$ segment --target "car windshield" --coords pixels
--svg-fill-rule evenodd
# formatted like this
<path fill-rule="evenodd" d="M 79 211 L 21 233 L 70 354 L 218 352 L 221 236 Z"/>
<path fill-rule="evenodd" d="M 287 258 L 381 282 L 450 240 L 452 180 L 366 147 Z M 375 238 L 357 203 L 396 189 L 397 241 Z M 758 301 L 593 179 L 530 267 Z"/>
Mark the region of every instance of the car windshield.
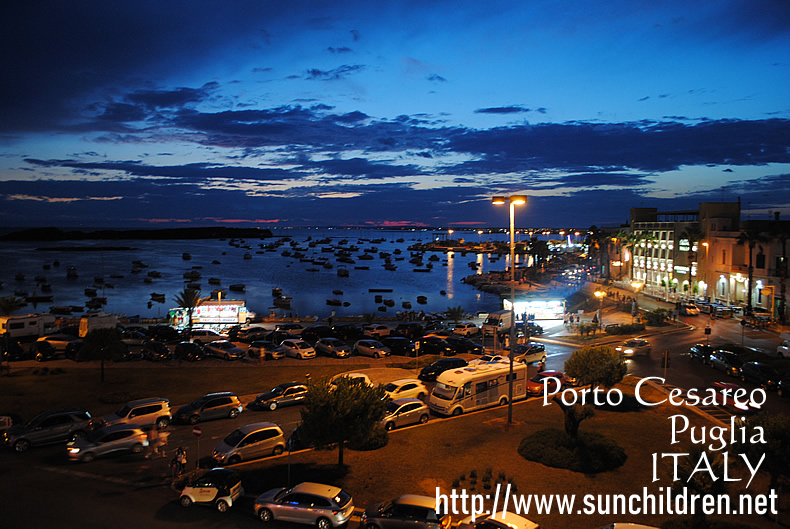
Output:
<path fill-rule="evenodd" d="M 433 390 L 432 395 L 443 400 L 452 400 L 457 392 L 458 388 L 438 382 Z"/>
<path fill-rule="evenodd" d="M 296 347 L 300 349 L 306 349 L 310 348 L 310 345 L 306 342 L 296 342 Z"/>
<path fill-rule="evenodd" d="M 224 438 L 223 442 L 227 445 L 233 447 L 237 446 L 240 441 L 246 436 L 241 430 L 237 429 L 232 432 Z"/>
<path fill-rule="evenodd" d="M 389 383 L 384 386 L 384 390 L 387 392 L 393 392 L 397 390 L 398 388 L 397 384 Z"/>
<path fill-rule="evenodd" d="M 389 401 L 386 406 L 385 411 L 387 415 L 393 414 L 394 413 L 398 410 L 400 406 L 393 401 Z"/>
<path fill-rule="evenodd" d="M 203 405 L 208 399 L 208 397 L 204 396 L 199 398 L 192 402 L 191 406 L 199 407 Z"/>
<path fill-rule="evenodd" d="M 105 431 L 102 429 L 97 429 L 87 435 L 85 438 L 89 443 L 95 443 L 101 439 L 105 435 Z"/>
<path fill-rule="evenodd" d="M 281 395 L 285 392 L 285 388 L 282 386 L 277 386 L 271 390 L 271 393 L 275 395 Z"/>
<path fill-rule="evenodd" d="M 126 417 L 129 413 L 130 412 L 130 408 L 128 405 L 124 405 L 122 408 L 115 412 L 115 413 L 118 417 L 122 418 Z"/>

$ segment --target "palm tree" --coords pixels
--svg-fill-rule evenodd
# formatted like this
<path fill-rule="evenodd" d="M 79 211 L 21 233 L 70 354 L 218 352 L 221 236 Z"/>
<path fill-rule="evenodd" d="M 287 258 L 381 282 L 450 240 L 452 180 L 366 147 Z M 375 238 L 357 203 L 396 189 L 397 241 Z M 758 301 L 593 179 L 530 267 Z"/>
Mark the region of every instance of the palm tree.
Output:
<path fill-rule="evenodd" d="M 787 268 L 786 245 L 788 234 L 787 229 L 782 226 L 779 222 L 778 213 L 777 214 L 776 223 L 772 230 L 771 236 L 778 239 L 781 244 L 781 260 L 776 272 L 779 278 L 780 288 L 780 295 L 778 300 L 777 315 L 780 322 L 784 323 L 786 312 L 786 288 Z"/>
<path fill-rule="evenodd" d="M 633 280 L 634 256 L 635 255 L 634 248 L 643 243 L 650 243 L 655 241 L 656 239 L 652 232 L 644 231 L 632 231 L 630 232 L 622 231 L 617 233 L 622 237 L 621 241 L 624 248 L 628 249 L 631 254 L 631 265 L 629 273 L 631 281 Z"/>
<path fill-rule="evenodd" d="M 5 296 L 0 298 L 0 314 L 4 316 L 9 316 L 24 306 L 25 306 L 25 302 L 22 299 L 15 296 Z"/>
<path fill-rule="evenodd" d="M 741 232 L 736 241 L 738 245 L 747 245 L 749 250 L 748 259 L 747 299 L 746 312 L 748 314 L 752 312 L 753 308 L 752 302 L 753 284 L 753 250 L 757 244 L 766 241 L 766 238 L 760 230 L 756 228 L 750 227 Z"/>
<path fill-rule="evenodd" d="M 186 288 L 173 299 L 181 307 L 187 309 L 188 321 L 188 331 L 191 335 L 193 313 L 196 308 L 204 303 L 209 298 L 201 298 L 200 295 L 201 294 L 200 290 Z"/>
<path fill-rule="evenodd" d="M 465 314 L 465 311 L 461 305 L 456 307 L 448 307 L 447 311 L 447 315 L 449 319 L 453 320 L 456 325 L 460 322 L 459 321 L 463 319 Z"/>

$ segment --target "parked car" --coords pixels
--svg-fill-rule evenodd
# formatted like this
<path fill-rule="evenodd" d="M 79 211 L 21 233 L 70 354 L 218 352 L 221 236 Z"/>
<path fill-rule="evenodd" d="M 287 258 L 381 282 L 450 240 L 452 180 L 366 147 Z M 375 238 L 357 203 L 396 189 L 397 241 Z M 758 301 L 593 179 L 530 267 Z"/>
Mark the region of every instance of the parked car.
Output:
<path fill-rule="evenodd" d="M 283 341 L 280 346 L 284 352 L 286 356 L 301 359 L 308 359 L 316 357 L 316 353 L 313 347 L 305 341 L 300 339 L 289 339 Z"/>
<path fill-rule="evenodd" d="M 514 348 L 514 361 L 523 362 L 521 363 L 530 364 L 536 362 L 545 363 L 547 357 L 544 344 L 536 342 L 529 342 L 525 344 L 517 344 Z"/>
<path fill-rule="evenodd" d="M 338 338 L 330 337 L 322 337 L 317 340 L 314 346 L 316 352 L 324 355 L 339 358 L 348 358 L 351 354 L 351 348 L 344 342 Z"/>
<path fill-rule="evenodd" d="M 698 316 L 701 311 L 696 305 L 692 304 L 682 304 L 680 310 L 680 314 L 688 316 Z"/>
<path fill-rule="evenodd" d="M 242 328 L 237 331 L 235 339 L 238 341 L 246 343 L 250 343 L 257 340 L 261 340 L 270 330 L 265 328 L 256 326 Z"/>
<path fill-rule="evenodd" d="M 779 357 L 790 358 L 790 340 L 784 340 L 778 347 L 777 345 L 776 353 Z"/>
<path fill-rule="evenodd" d="M 478 355 L 484 353 L 484 347 L 480 344 L 464 336 L 455 335 L 445 338 L 445 341 L 455 350 L 457 354 L 473 354 Z"/>
<path fill-rule="evenodd" d="M 457 369 L 465 367 L 469 364 L 467 361 L 461 358 L 441 358 L 430 365 L 423 367 L 419 374 L 418 379 L 425 381 L 435 381 L 437 376 L 445 371 L 452 369 Z"/>
<path fill-rule="evenodd" d="M 154 397 L 130 401 L 114 413 L 108 414 L 102 417 L 101 422 L 101 426 L 108 426 L 116 424 L 131 424 L 143 426 L 155 426 L 160 429 L 167 427 L 170 423 L 172 419 L 170 409 L 169 400 L 165 398 Z"/>
<path fill-rule="evenodd" d="M 53 334 L 40 337 L 36 340 L 36 344 L 40 344 L 41 342 L 45 342 L 53 346 L 58 353 L 64 352 L 69 343 L 80 338 L 67 334 Z"/>
<path fill-rule="evenodd" d="M 429 409 L 423 401 L 415 398 L 400 398 L 388 402 L 385 409 L 385 414 L 380 424 L 387 430 L 407 425 L 419 423 L 423 424 L 429 420 Z"/>
<path fill-rule="evenodd" d="M 395 380 L 385 385 L 384 389 L 390 399 L 411 398 L 415 398 L 420 400 L 424 400 L 428 396 L 429 392 L 427 388 L 420 380 L 409 378 Z"/>
<path fill-rule="evenodd" d="M 18 341 L 9 339 L 8 341 L 0 339 L 0 352 L 2 352 L 2 361 L 11 361 L 32 359 L 34 355 L 32 351 L 24 349 Z"/>
<path fill-rule="evenodd" d="M 269 410 L 273 411 L 279 407 L 294 405 L 298 404 L 306 398 L 308 389 L 306 385 L 298 382 L 281 383 L 269 391 L 258 395 L 249 405 L 250 409 Z"/>
<path fill-rule="evenodd" d="M 361 384 L 369 386 L 374 386 L 370 379 L 368 375 L 364 373 L 354 372 L 348 372 L 346 373 L 340 373 L 335 375 L 331 377 L 330 381 L 330 385 L 336 385 L 338 380 L 342 378 L 346 378 L 353 384 Z"/>
<path fill-rule="evenodd" d="M 276 330 L 268 333 L 264 335 L 263 340 L 271 342 L 279 346 L 284 340 L 290 339 L 294 338 L 294 335 L 288 332 L 280 330 Z"/>
<path fill-rule="evenodd" d="M 120 340 L 128 345 L 133 346 L 139 346 L 151 340 L 150 336 L 138 331 L 134 331 L 127 330 L 123 331 Z"/>
<path fill-rule="evenodd" d="M 740 377 L 740 369 L 744 362 L 739 355 L 728 351 L 718 350 L 710 354 L 710 365 L 715 369 L 722 371 L 731 376 Z"/>
<path fill-rule="evenodd" d="M 275 360 L 285 358 L 285 353 L 281 347 L 269 341 L 263 340 L 256 340 L 251 342 L 248 349 L 248 356 L 256 359 L 261 358 L 265 360 Z"/>
<path fill-rule="evenodd" d="M 524 326 L 524 334 L 531 336 L 541 335 L 544 333 L 544 329 L 539 325 L 529 320 Z"/>
<path fill-rule="evenodd" d="M 216 341 L 210 342 L 204 346 L 204 351 L 207 356 L 211 356 L 221 358 L 228 361 L 233 360 L 242 359 L 245 354 L 243 350 L 228 340 L 218 340 Z"/>
<path fill-rule="evenodd" d="M 235 419 L 243 410 L 243 406 L 236 394 L 229 392 L 219 392 L 204 395 L 192 402 L 179 408 L 174 415 L 174 420 L 181 423 L 197 424 L 199 422 L 213 419 L 226 418 Z"/>
<path fill-rule="evenodd" d="M 506 354 L 499 354 L 488 353 L 480 355 L 480 357 L 472 360 L 467 363 L 471 366 L 477 365 L 482 363 L 499 362 L 509 362 L 509 356 Z"/>
<path fill-rule="evenodd" d="M 205 344 L 220 340 L 227 340 L 228 336 L 217 332 L 211 329 L 193 329 L 188 333 L 190 336 L 190 341 L 200 344 L 205 345 Z"/>
<path fill-rule="evenodd" d="M 478 334 L 480 331 L 479 327 L 474 323 L 470 322 L 462 322 L 454 326 L 452 330 L 453 333 L 458 335 L 467 336 L 471 334 Z"/>
<path fill-rule="evenodd" d="M 751 383 L 767 389 L 774 390 L 781 377 L 775 368 L 768 364 L 761 362 L 745 362 L 740 369 L 740 376 L 742 381 Z"/>
<path fill-rule="evenodd" d="M 55 359 L 59 354 L 55 346 L 51 342 L 45 341 L 37 341 L 31 345 L 31 352 L 35 360 L 39 362 Z"/>
<path fill-rule="evenodd" d="M 77 438 L 67 444 L 67 456 L 70 461 L 91 462 L 96 458 L 114 454 L 124 453 L 139 454 L 149 445 L 148 435 L 142 428 L 136 425 L 122 424 L 117 424 L 112 426 L 97 429 L 82 437 Z"/>
<path fill-rule="evenodd" d="M 550 394 L 560 390 L 564 383 L 564 373 L 557 371 L 542 371 L 527 381 L 526 388 L 528 394 L 534 396 L 542 396 L 547 388 Z"/>
<path fill-rule="evenodd" d="M 379 339 L 390 335 L 392 330 L 389 326 L 382 324 L 369 324 L 363 326 L 363 331 L 366 336 L 368 336 Z"/>
<path fill-rule="evenodd" d="M 219 464 L 234 464 L 271 455 L 278 455 L 282 453 L 285 447 L 285 441 L 282 431 L 278 425 L 270 422 L 261 422 L 243 426 L 233 431 L 215 446 L 212 457 Z"/>
<path fill-rule="evenodd" d="M 540 529 L 539 525 L 521 516 L 508 511 L 503 513 L 498 511 L 492 514 L 478 516 L 473 523 L 471 516 L 461 520 L 457 526 L 457 529 Z M 642 527 L 637 526 L 629 529 L 651 529 L 646 526 Z M 617 524 L 618 529 L 627 529 L 620 526 L 623 524 Z"/>
<path fill-rule="evenodd" d="M 197 361 L 202 359 L 205 354 L 202 346 L 193 342 L 181 342 L 175 346 L 173 356 L 177 359 L 181 359 L 189 361 Z"/>
<path fill-rule="evenodd" d="M 275 330 L 280 331 L 286 332 L 292 335 L 300 335 L 305 328 L 299 323 L 280 323 L 275 326 Z"/>
<path fill-rule="evenodd" d="M 32 446 L 36 446 L 69 441 L 86 434 L 91 429 L 92 417 L 87 410 L 80 408 L 69 408 L 67 409 L 55 409 L 42 412 L 24 424 L 16 424 L 9 427 L 3 432 L 3 442 L 8 447 L 19 453 L 24 452 Z"/>
<path fill-rule="evenodd" d="M 691 346 L 689 352 L 691 359 L 699 361 L 705 364 L 709 364 L 710 360 L 710 356 L 716 349 L 712 346 L 704 344 L 696 344 Z"/>
<path fill-rule="evenodd" d="M 415 357 L 417 354 L 415 344 L 408 338 L 404 336 L 399 336 L 391 335 L 382 339 L 380 342 L 390 349 L 392 355 Z"/>
<path fill-rule="evenodd" d="M 152 339 L 167 342 L 173 341 L 181 339 L 181 333 L 172 327 L 167 325 L 156 325 L 148 328 L 147 333 Z"/>
<path fill-rule="evenodd" d="M 456 350 L 446 341 L 442 338 L 437 336 L 424 336 L 415 341 L 415 346 L 420 355 L 429 355 L 452 356 L 456 355 Z"/>
<path fill-rule="evenodd" d="M 351 341 L 359 339 L 363 336 L 363 331 L 359 326 L 352 324 L 337 324 L 332 327 L 333 336 L 342 340 Z"/>
<path fill-rule="evenodd" d="M 722 381 L 712 382 L 711 386 L 719 394 L 716 399 L 721 402 L 721 406 L 728 409 L 735 414 L 749 414 L 758 413 L 762 410 L 760 404 L 748 399 L 749 393 L 747 392 L 744 396 L 737 399 L 734 398 L 735 392 L 742 388 L 736 384 Z"/>
<path fill-rule="evenodd" d="M 647 340 L 640 338 L 634 338 L 626 341 L 621 345 L 614 349 L 622 355 L 627 357 L 641 355 L 650 355 L 651 349 L 651 345 Z"/>
<path fill-rule="evenodd" d="M 378 358 L 391 355 L 391 351 L 379 341 L 371 339 L 363 339 L 356 342 L 353 347 L 354 354 L 368 356 Z"/>
<path fill-rule="evenodd" d="M 364 529 L 449 529 L 453 523 L 450 513 L 436 513 L 437 501 L 435 497 L 431 497 L 411 494 L 406 494 L 389 501 L 374 504 L 366 509 L 361 516 L 360 527 Z"/>
<path fill-rule="evenodd" d="M 182 507 L 189 507 L 195 504 L 213 505 L 219 512 L 225 512 L 244 495 L 244 491 L 239 473 L 235 470 L 222 468 L 215 468 L 190 480 L 181 492 L 180 503 Z"/>
<path fill-rule="evenodd" d="M 302 339 L 311 343 L 315 343 L 318 339 L 332 336 L 332 331 L 331 327 L 324 325 L 315 325 L 305 328 L 301 333 L 301 337 Z"/>
<path fill-rule="evenodd" d="M 258 496 L 255 502 L 254 513 L 260 520 L 267 523 L 273 520 L 280 520 L 316 526 L 319 529 L 330 529 L 345 525 L 350 519 L 354 511 L 353 499 L 346 491 L 334 486 L 308 482 L 303 482 L 291 488 L 278 488 L 272 489 Z"/>
<path fill-rule="evenodd" d="M 393 329 L 392 334 L 406 337 L 412 340 L 414 340 L 424 335 L 425 331 L 425 328 L 423 324 L 419 322 L 405 322 L 399 324 Z"/>
<path fill-rule="evenodd" d="M 140 351 L 144 359 L 151 361 L 171 360 L 172 356 L 172 353 L 168 346 L 162 342 L 158 341 L 149 341 L 143 345 Z"/>

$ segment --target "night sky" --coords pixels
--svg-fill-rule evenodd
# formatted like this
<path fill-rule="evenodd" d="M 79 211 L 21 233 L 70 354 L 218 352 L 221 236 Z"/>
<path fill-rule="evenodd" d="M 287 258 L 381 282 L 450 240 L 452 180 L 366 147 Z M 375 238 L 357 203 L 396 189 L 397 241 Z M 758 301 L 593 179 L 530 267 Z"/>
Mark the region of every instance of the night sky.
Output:
<path fill-rule="evenodd" d="M 744 218 L 768 218 L 774 210 L 790 216 L 790 2 L 783 0 L 609 0 L 596 2 L 424 0 L 378 1 L 123 1 L 31 2 L 6 1 L 0 9 L 0 226 L 122 227 L 129 226 L 442 226 L 454 228 L 507 225 L 507 209 L 491 205 L 491 195 L 527 194 L 530 202 L 517 210 L 517 225 L 525 227 L 608 226 L 627 222 L 630 207 L 641 206 L 669 210 L 694 209 L 702 201 L 742 201 Z"/>

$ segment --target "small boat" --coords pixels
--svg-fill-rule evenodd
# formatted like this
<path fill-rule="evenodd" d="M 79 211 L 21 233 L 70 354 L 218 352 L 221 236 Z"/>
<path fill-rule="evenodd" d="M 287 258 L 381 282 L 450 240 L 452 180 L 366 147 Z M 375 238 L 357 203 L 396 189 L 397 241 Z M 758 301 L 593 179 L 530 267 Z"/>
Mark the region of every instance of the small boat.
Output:
<path fill-rule="evenodd" d="M 293 298 L 290 296 L 284 295 L 279 296 L 273 299 L 273 304 L 278 307 L 283 308 L 290 308 Z"/>
<path fill-rule="evenodd" d="M 350 272 L 349 271 L 347 268 L 340 268 L 340 266 L 337 270 L 337 276 L 340 277 L 349 277 Z"/>
<path fill-rule="evenodd" d="M 369 266 L 355 266 L 354 269 L 359 270 L 369 270 Z"/>
<path fill-rule="evenodd" d="M 233 284 L 228 287 L 231 291 L 241 292 L 245 292 L 246 288 L 247 287 L 243 284 Z"/>
<path fill-rule="evenodd" d="M 420 304 L 426 304 L 427 302 L 427 297 L 425 296 L 417 296 L 417 302 Z"/>
<path fill-rule="evenodd" d="M 164 293 L 160 293 L 152 292 L 150 295 L 152 301 L 163 303 L 165 302 L 166 296 Z"/>
<path fill-rule="evenodd" d="M 388 307 L 394 307 L 395 303 L 395 301 L 391 299 L 384 299 L 383 302 L 384 305 Z"/>
<path fill-rule="evenodd" d="M 154 270 L 147 272 L 147 276 L 153 278 L 160 278 L 162 277 L 162 273 L 158 271 Z"/>
<path fill-rule="evenodd" d="M 252 259 L 252 254 L 249 252 L 245 252 L 243 256 L 243 259 L 248 260 Z"/>
<path fill-rule="evenodd" d="M 412 304 L 408 301 L 403 301 L 402 304 L 402 308 L 406 309 L 410 309 L 412 308 Z"/>
<path fill-rule="evenodd" d="M 338 299 L 327 299 L 326 302 L 327 305 L 332 306 L 340 306 L 342 305 L 342 301 Z"/>
<path fill-rule="evenodd" d="M 50 308 L 50 312 L 51 314 L 62 315 L 71 315 L 72 313 L 72 306 L 51 306 Z"/>
<path fill-rule="evenodd" d="M 221 264 L 221 261 L 217 260 L 213 260 L 212 263 L 212 264 L 217 265 Z"/>
<path fill-rule="evenodd" d="M 183 274 L 183 278 L 189 280 L 196 280 L 201 279 L 202 276 L 200 272 L 195 270 L 191 270 Z"/>
<path fill-rule="evenodd" d="M 78 277 L 78 275 L 76 267 L 72 266 L 71 266 L 67 268 L 67 272 L 66 274 L 67 278 L 72 279 L 74 279 Z"/>
<path fill-rule="evenodd" d="M 53 295 L 38 295 L 34 293 L 33 295 L 26 296 L 25 299 L 26 302 L 34 303 L 43 302 L 49 302 L 53 300 Z"/>
<path fill-rule="evenodd" d="M 97 289 L 95 288 L 85 288 L 84 290 L 84 294 L 88 297 L 93 297 L 97 296 Z"/>
<path fill-rule="evenodd" d="M 423 273 L 432 271 L 431 270 L 431 268 L 414 268 L 413 271 L 416 272 L 423 272 Z"/>
<path fill-rule="evenodd" d="M 337 289 L 332 291 L 334 295 L 343 295 L 343 291 Z"/>
<path fill-rule="evenodd" d="M 23 273 L 17 273 L 15 276 L 15 280 L 18 281 L 24 281 L 25 279 L 25 274 Z"/>
<path fill-rule="evenodd" d="M 221 282 L 220 278 L 209 278 L 208 283 L 212 285 L 220 285 L 221 283 Z"/>
<path fill-rule="evenodd" d="M 274 287 L 272 290 L 272 296 L 274 297 L 278 297 L 282 295 L 283 294 L 283 290 L 279 287 Z"/>
<path fill-rule="evenodd" d="M 196 282 L 189 282 L 184 285 L 188 289 L 197 291 L 201 290 L 201 284 Z"/>
<path fill-rule="evenodd" d="M 191 260 L 192 258 L 191 254 L 187 252 L 183 252 L 185 253 L 182 253 L 182 260 Z"/>

